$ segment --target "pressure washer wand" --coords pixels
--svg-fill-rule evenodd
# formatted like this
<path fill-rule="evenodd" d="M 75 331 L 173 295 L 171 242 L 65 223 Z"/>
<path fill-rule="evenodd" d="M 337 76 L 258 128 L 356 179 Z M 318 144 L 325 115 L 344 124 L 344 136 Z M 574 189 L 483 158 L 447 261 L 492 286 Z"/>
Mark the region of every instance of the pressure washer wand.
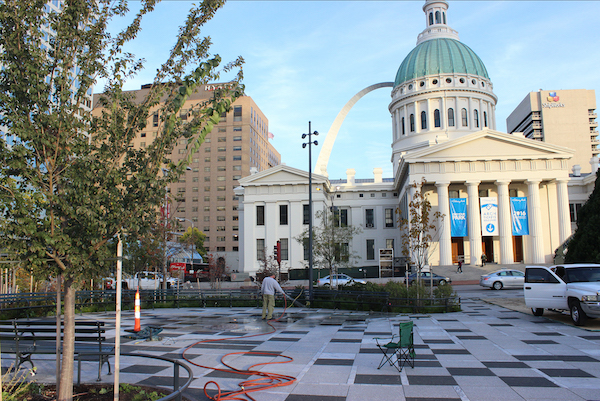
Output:
<path fill-rule="evenodd" d="M 306 306 L 297 300 L 297 298 L 303 293 L 301 292 L 296 299 L 295 299 L 290 296 L 287 294 L 286 293 L 284 294 L 286 298 L 290 300 L 294 304 L 301 307 L 306 308 Z"/>

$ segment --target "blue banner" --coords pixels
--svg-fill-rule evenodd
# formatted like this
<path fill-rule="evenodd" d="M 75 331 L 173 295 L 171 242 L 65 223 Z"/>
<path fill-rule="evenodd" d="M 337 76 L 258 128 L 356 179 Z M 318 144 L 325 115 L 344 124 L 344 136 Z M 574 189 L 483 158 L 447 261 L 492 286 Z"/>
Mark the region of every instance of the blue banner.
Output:
<path fill-rule="evenodd" d="M 466 198 L 450 198 L 451 229 L 451 237 L 463 237 L 468 236 L 467 225 L 467 209 Z"/>
<path fill-rule="evenodd" d="M 528 223 L 527 202 L 527 197 L 511 197 L 510 199 L 512 222 L 512 234 L 515 236 L 529 235 Z"/>

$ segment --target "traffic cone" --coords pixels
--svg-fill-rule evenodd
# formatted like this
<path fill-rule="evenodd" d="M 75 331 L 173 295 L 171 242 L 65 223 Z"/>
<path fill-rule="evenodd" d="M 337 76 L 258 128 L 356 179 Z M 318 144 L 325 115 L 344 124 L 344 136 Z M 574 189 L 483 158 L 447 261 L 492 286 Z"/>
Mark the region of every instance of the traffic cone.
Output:
<path fill-rule="evenodd" d="M 139 288 L 138 288 L 135 296 L 134 313 L 135 323 L 134 328 L 134 332 L 139 332 L 141 329 L 140 316 L 141 318 L 140 303 L 140 299 Z"/>

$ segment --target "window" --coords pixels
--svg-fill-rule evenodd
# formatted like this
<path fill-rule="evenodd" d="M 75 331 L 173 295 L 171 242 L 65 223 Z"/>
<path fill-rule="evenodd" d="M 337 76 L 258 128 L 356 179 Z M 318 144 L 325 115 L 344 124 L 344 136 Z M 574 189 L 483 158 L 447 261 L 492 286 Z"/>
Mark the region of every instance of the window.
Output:
<path fill-rule="evenodd" d="M 210 176 L 205 176 L 204 179 L 205 182 L 210 182 Z"/>
<path fill-rule="evenodd" d="M 369 260 L 374 260 L 375 258 L 375 246 L 374 248 L 375 240 L 373 239 L 367 239 L 366 242 L 366 259 Z"/>
<path fill-rule="evenodd" d="M 426 113 L 427 112 L 423 111 L 421 113 L 421 129 L 423 130 L 427 129 L 427 118 Z"/>
<path fill-rule="evenodd" d="M 239 240 L 239 235 L 233 235 L 232 237 L 232 241 L 234 242 L 238 242 Z"/>
<path fill-rule="evenodd" d="M 226 199 L 226 197 L 224 196 L 217 196 L 217 201 L 225 201 Z"/>
<path fill-rule="evenodd" d="M 218 166 L 217 169 L 217 171 L 226 171 L 226 166 Z"/>
<path fill-rule="evenodd" d="M 308 225 L 310 221 L 310 214 L 309 205 L 305 204 L 307 205 L 303 205 L 303 223 L 304 225 Z"/>
<path fill-rule="evenodd" d="M 469 126 L 468 125 L 468 116 L 466 108 L 463 108 L 461 111 L 462 126 L 465 127 Z"/>
<path fill-rule="evenodd" d="M 241 155 L 234 155 L 233 158 L 234 161 L 241 161 L 242 159 Z"/>
<path fill-rule="evenodd" d="M 220 162 L 225 162 L 226 160 L 226 156 L 218 156 L 218 157 L 217 161 Z"/>
<path fill-rule="evenodd" d="M 239 231 L 239 226 L 232 226 L 232 231 Z"/>
<path fill-rule="evenodd" d="M 219 127 L 218 130 L 219 133 L 223 133 L 226 132 L 226 127 Z"/>
<path fill-rule="evenodd" d="M 431 11 L 429 14 L 429 25 L 433 25 L 434 21 L 433 17 L 433 13 Z"/>
<path fill-rule="evenodd" d="M 239 247 L 237 246 L 233 246 L 232 249 L 232 251 L 237 252 L 239 251 Z"/>
<path fill-rule="evenodd" d="M 241 175 L 234 175 L 232 176 L 233 180 L 239 180 L 241 179 Z"/>
<path fill-rule="evenodd" d="M 204 160 L 204 162 L 210 163 L 211 162 L 211 158 L 209 157 L 205 157 Z M 195 160 L 195 162 L 198 162 L 198 160 Z"/>
<path fill-rule="evenodd" d="M 217 230 L 215 231 L 224 231 L 226 230 L 225 227 L 226 226 L 217 226 Z"/>
<path fill-rule="evenodd" d="M 455 126 L 454 108 L 449 108 L 448 111 L 448 126 Z"/>
<path fill-rule="evenodd" d="M 581 208 L 583 204 L 579 203 L 571 203 L 569 204 L 570 212 L 570 221 L 575 223 L 577 220 Z"/>
<path fill-rule="evenodd" d="M 204 206 L 203 209 L 205 212 L 210 212 L 210 206 Z"/>
<path fill-rule="evenodd" d="M 242 131 L 242 127 L 234 127 L 233 130 L 235 132 L 240 132 Z"/>
<path fill-rule="evenodd" d="M 394 210 L 391 208 L 386 208 L 385 211 L 385 226 L 386 228 L 390 228 L 394 227 Z"/>
<path fill-rule="evenodd" d="M 309 242 L 309 238 L 303 238 L 303 260 L 309 260 L 310 254 Z"/>
<path fill-rule="evenodd" d="M 240 136 L 234 136 L 233 139 L 233 141 L 241 141 L 242 139 L 242 137 Z"/>
<path fill-rule="evenodd" d="M 287 225 L 288 223 L 288 205 L 281 205 L 279 206 L 280 216 L 280 225 Z"/>
<path fill-rule="evenodd" d="M 402 117 L 401 124 L 401 129 L 402 135 L 405 135 L 405 117 Z"/>
<path fill-rule="evenodd" d="M 342 227 L 347 227 L 348 225 L 348 209 L 341 209 L 335 208 L 334 213 L 334 218 L 335 226 Z"/>
<path fill-rule="evenodd" d="M 281 240 L 280 238 L 281 252 L 281 260 L 289 260 L 289 250 L 288 239 L 286 238 L 282 238 Z"/>
<path fill-rule="evenodd" d="M 435 20 L 436 24 L 440 24 L 441 22 L 441 15 L 440 11 L 436 11 L 435 16 Z"/>
<path fill-rule="evenodd" d="M 233 167 L 233 171 L 240 171 L 242 170 L 242 166 L 240 165 L 234 165 Z"/>
<path fill-rule="evenodd" d="M 224 247 L 216 247 L 217 252 L 225 252 L 226 248 Z"/>
<path fill-rule="evenodd" d="M 339 262 L 347 262 L 349 259 L 349 244 L 347 243 L 337 243 L 335 249 L 335 260 Z"/>
<path fill-rule="evenodd" d="M 414 132 L 415 131 L 415 127 L 414 114 L 410 114 L 409 119 L 410 128 L 410 132 Z"/>
<path fill-rule="evenodd" d="M 226 179 L 226 177 L 224 176 L 218 176 L 217 179 L 217 181 L 225 181 Z"/>
<path fill-rule="evenodd" d="M 225 216 L 217 216 L 217 221 L 224 221 L 226 220 Z"/>
<path fill-rule="evenodd" d="M 211 200 L 210 196 L 204 196 L 204 201 L 206 202 L 210 202 L 210 198 Z"/>
<path fill-rule="evenodd" d="M 242 149 L 242 147 L 240 146 L 233 146 L 233 151 L 241 151 Z"/>
<path fill-rule="evenodd" d="M 386 248 L 389 249 L 394 249 L 394 239 L 386 239 Z"/>
<path fill-rule="evenodd" d="M 366 227 L 369 228 L 373 228 L 374 226 L 374 209 L 366 209 L 365 212 L 365 219 Z"/>
<path fill-rule="evenodd" d="M 205 149 L 205 152 L 210 152 L 211 150 L 211 148 L 207 146 Z"/>
<path fill-rule="evenodd" d="M 526 268 L 525 281 L 527 283 L 545 283 L 558 284 L 559 282 L 548 270 L 541 268 Z"/>
<path fill-rule="evenodd" d="M 256 242 L 257 250 L 256 257 L 257 255 L 257 260 L 264 260 L 265 258 L 265 240 L 263 239 L 257 239 Z"/>
<path fill-rule="evenodd" d="M 226 151 L 226 147 L 222 146 L 224 147 L 218 147 L 217 150 L 219 152 L 224 152 Z"/>
<path fill-rule="evenodd" d="M 153 116 L 153 127 L 158 127 L 159 122 L 159 118 L 158 113 L 154 113 Z"/>
<path fill-rule="evenodd" d="M 203 232 L 209 232 L 210 230 L 210 226 L 203 226 Z"/>
<path fill-rule="evenodd" d="M 479 115 L 478 110 L 474 110 L 474 119 L 475 127 L 478 128 L 479 128 Z"/>
<path fill-rule="evenodd" d="M 259 206 L 256 206 L 256 225 L 263 226 L 265 225 L 265 221 L 264 216 L 265 206 L 261 205 L 257 205 Z"/>
<path fill-rule="evenodd" d="M 224 211 L 226 210 L 226 206 L 217 206 L 217 211 Z"/>
<path fill-rule="evenodd" d="M 440 113 L 439 109 L 435 109 L 434 112 L 434 126 L 437 128 L 441 127 L 441 122 Z"/>
<path fill-rule="evenodd" d="M 210 222 L 210 216 L 204 216 L 203 219 L 205 222 Z"/>
<path fill-rule="evenodd" d="M 242 106 L 234 106 L 234 116 L 233 120 L 234 122 L 238 122 L 242 121 Z"/>
<path fill-rule="evenodd" d="M 484 122 L 484 127 L 488 127 L 487 114 L 487 112 L 485 111 L 483 112 Z"/>
<path fill-rule="evenodd" d="M 225 236 L 217 236 L 217 242 L 225 242 Z"/>
<path fill-rule="evenodd" d="M 217 191 L 224 191 L 226 190 L 225 186 L 217 186 Z"/>
<path fill-rule="evenodd" d="M 218 137 L 218 142 L 226 142 L 226 137 Z"/>

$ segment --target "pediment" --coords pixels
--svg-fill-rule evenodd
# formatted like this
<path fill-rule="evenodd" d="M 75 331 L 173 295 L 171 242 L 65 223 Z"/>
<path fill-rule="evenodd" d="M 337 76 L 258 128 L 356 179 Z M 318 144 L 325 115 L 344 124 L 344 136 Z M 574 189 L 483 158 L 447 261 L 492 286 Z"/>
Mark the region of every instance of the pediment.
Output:
<path fill-rule="evenodd" d="M 284 165 L 279 165 L 274 167 L 252 175 L 240 179 L 239 182 L 242 186 L 259 185 L 283 185 L 308 184 L 308 172 Z M 312 174 L 313 183 L 323 183 L 327 181 L 326 177 L 316 174 Z"/>
<path fill-rule="evenodd" d="M 529 160 L 555 158 L 563 159 L 572 157 L 574 151 L 570 149 L 510 134 L 492 131 L 482 131 L 456 139 L 441 143 L 430 147 L 406 154 L 404 157 L 406 161 L 441 161 L 507 160 Z"/>

